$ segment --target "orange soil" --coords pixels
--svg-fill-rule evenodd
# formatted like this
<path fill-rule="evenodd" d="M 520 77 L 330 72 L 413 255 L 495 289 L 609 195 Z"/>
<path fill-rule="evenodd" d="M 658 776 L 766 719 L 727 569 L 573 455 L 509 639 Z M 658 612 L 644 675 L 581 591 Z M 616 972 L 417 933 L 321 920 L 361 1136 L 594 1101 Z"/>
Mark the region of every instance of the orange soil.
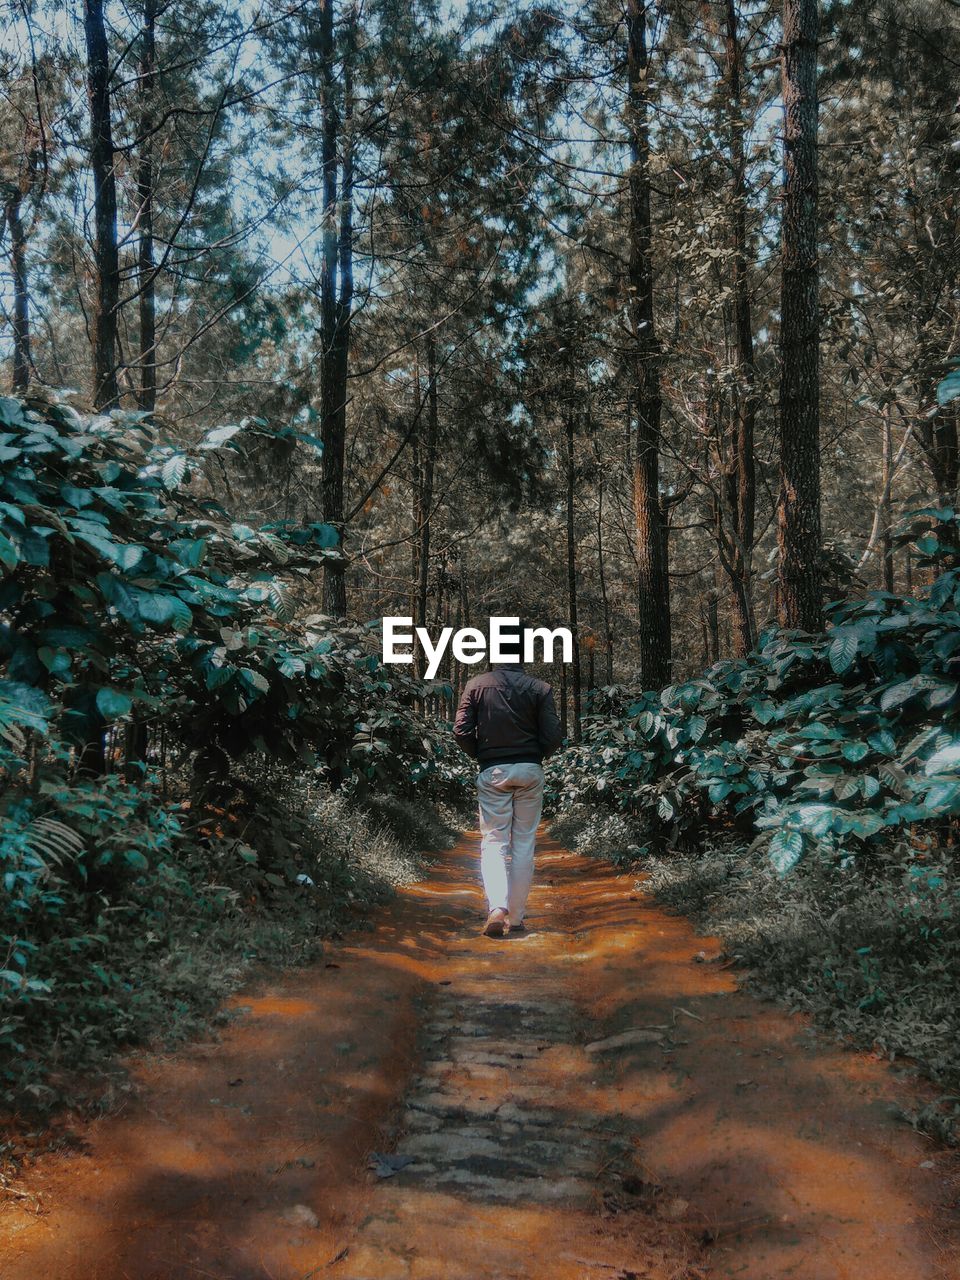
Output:
<path fill-rule="evenodd" d="M 375 928 L 331 945 L 322 963 L 291 975 L 263 978 L 231 1001 L 250 1010 L 216 1039 L 171 1055 L 139 1054 L 128 1059 L 135 1092 L 122 1111 L 80 1126 L 81 1150 L 40 1156 L 25 1171 L 22 1196 L 0 1205 L 0 1276 L 5 1280 L 300 1280 L 327 1275 L 342 1280 L 493 1278 L 741 1277 L 747 1280 L 960 1280 L 955 1199 L 959 1159 L 897 1121 L 893 1107 L 922 1095 L 872 1057 L 844 1051 L 815 1036 L 805 1021 L 738 991 L 734 975 L 697 952 L 717 953 L 717 944 L 632 891 L 633 877 L 543 842 L 526 934 L 498 942 L 478 937 L 477 838 L 472 832 L 419 883 L 374 917 Z M 379 1184 L 366 1167 L 369 1154 L 411 1142 L 402 1102 L 436 1068 L 423 1044 L 432 1010 L 454 1005 L 467 1021 L 481 981 L 509 1002 L 530 989 L 560 997 L 576 1012 L 567 1043 L 551 1043 L 516 1092 L 520 1107 L 562 1107 L 571 1124 L 619 1124 L 631 1148 L 628 1167 L 595 1169 L 596 1199 L 590 1210 L 557 1202 L 491 1203 L 473 1188 L 431 1188 L 411 1169 Z M 511 1096 L 509 1077 L 481 1060 L 461 1086 Z M 657 1031 L 648 1041 L 589 1056 L 586 1042 L 638 1027 Z M 294 1205 L 307 1205 L 320 1219 L 316 1228 L 284 1219 Z M 499 1240 L 526 1254 L 527 1262 L 496 1260 Z M 544 1155 L 544 1179 L 561 1179 L 566 1171 Z M 395 1258 L 396 1270 L 371 1270 L 380 1256 Z"/>

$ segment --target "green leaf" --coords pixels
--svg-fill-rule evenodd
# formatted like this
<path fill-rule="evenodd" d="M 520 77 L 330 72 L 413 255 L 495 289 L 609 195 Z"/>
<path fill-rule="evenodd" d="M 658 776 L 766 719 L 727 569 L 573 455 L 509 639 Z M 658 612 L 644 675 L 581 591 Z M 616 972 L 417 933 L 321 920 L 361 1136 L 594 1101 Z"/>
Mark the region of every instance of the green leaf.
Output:
<path fill-rule="evenodd" d="M 937 388 L 937 400 L 939 405 L 945 406 L 960 395 L 960 367 L 956 367 L 939 384 Z"/>
<path fill-rule="evenodd" d="M 324 523 L 315 523 L 310 526 L 314 534 L 314 541 L 322 548 L 333 548 L 338 546 L 340 542 L 340 538 L 336 528 L 332 525 Z"/>
<path fill-rule="evenodd" d="M 881 696 L 880 705 L 884 712 L 898 707 L 920 692 L 923 687 L 917 676 L 907 680 L 899 682 L 887 688 Z"/>
<path fill-rule="evenodd" d="M 221 666 L 211 665 L 206 672 L 205 682 L 208 690 L 213 691 L 230 683 L 236 673 L 237 669 L 229 663 Z"/>
<path fill-rule="evenodd" d="M 925 764 L 924 769 L 926 775 L 945 772 L 953 772 L 960 768 L 960 744 L 954 743 L 935 752 Z"/>
<path fill-rule="evenodd" d="M 186 474 L 188 461 L 187 456 L 182 453 L 177 453 L 165 461 L 161 470 L 161 476 L 164 486 L 169 490 L 174 490 L 180 486 Z"/>
<path fill-rule="evenodd" d="M 844 775 L 836 780 L 833 788 L 836 798 L 841 801 L 847 800 L 859 793 L 860 789 L 859 784 L 857 779 L 848 775 Z"/>
<path fill-rule="evenodd" d="M 128 544 L 116 547 L 113 557 L 116 564 L 125 572 L 129 572 L 138 567 L 146 554 L 146 548 L 133 544 Z"/>
<path fill-rule="evenodd" d="M 138 613 L 143 620 L 158 626 L 172 624 L 177 631 L 184 633 L 190 630 L 192 623 L 192 614 L 190 609 L 180 597 L 167 593 L 155 592 L 151 593 L 140 591 L 137 596 Z"/>
<path fill-rule="evenodd" d="M 176 556 L 180 563 L 189 568 L 197 568 L 204 562 L 207 546 L 207 538 L 198 538 L 196 539 L 179 539 L 169 544 L 169 550 Z"/>
<path fill-rule="evenodd" d="M 955 682 L 945 681 L 936 688 L 930 690 L 927 697 L 927 704 L 931 709 L 942 706 L 949 702 L 956 695 L 959 685 Z"/>
<path fill-rule="evenodd" d="M 242 430 L 241 426 L 237 424 L 228 424 L 213 429 L 207 432 L 201 441 L 199 447 L 205 449 L 212 449 L 221 446 Z"/>
<path fill-rule="evenodd" d="M 289 561 L 291 554 L 290 550 L 284 542 L 276 535 L 260 531 L 259 542 L 263 545 L 274 562 L 280 564 L 285 564 Z"/>
<path fill-rule="evenodd" d="M 707 728 L 707 722 L 705 718 L 699 715 L 695 715 L 690 717 L 686 724 L 687 732 L 692 742 L 699 742 L 705 733 Z"/>
<path fill-rule="evenodd" d="M 270 688 L 269 680 L 259 672 L 250 668 L 245 667 L 240 669 L 240 673 L 245 682 L 251 687 L 262 693 L 267 693 Z"/>
<path fill-rule="evenodd" d="M 798 831 L 787 828 L 783 828 L 776 833 L 771 842 L 768 853 L 769 858 L 775 870 L 781 875 L 787 874 L 797 863 L 803 855 L 804 847 L 804 840 L 802 834 Z"/>
<path fill-rule="evenodd" d="M 96 700 L 97 707 L 106 720 L 111 721 L 127 714 L 131 709 L 132 703 L 130 697 L 121 691 L 107 687 L 103 687 L 97 691 Z"/>
<path fill-rule="evenodd" d="M 832 670 L 838 674 L 842 674 L 850 668 L 857 654 L 858 648 L 858 639 L 856 635 L 849 633 L 836 636 L 830 645 L 828 652 L 829 662 Z"/>
<path fill-rule="evenodd" d="M 812 803 L 798 806 L 792 813 L 792 818 L 796 822 L 810 834 L 819 838 L 826 836 L 830 830 L 836 811 L 832 805 Z"/>
<path fill-rule="evenodd" d="M 268 598 L 275 614 L 281 621 L 289 621 L 295 616 L 295 610 L 293 602 L 287 590 L 280 584 L 274 583 L 269 587 Z"/>
<path fill-rule="evenodd" d="M 26 426 L 26 420 L 24 413 L 24 407 L 21 401 L 12 397 L 0 396 L 0 424 L 7 426 Z"/>
<path fill-rule="evenodd" d="M 886 729 L 882 729 L 870 735 L 867 740 L 869 745 L 877 752 L 890 756 L 895 756 L 897 753 L 897 746 L 896 741 L 891 733 Z"/>
<path fill-rule="evenodd" d="M 0 562 L 6 569 L 11 570 L 15 569 L 20 559 L 17 549 L 11 541 L 4 534 L 0 533 Z"/>

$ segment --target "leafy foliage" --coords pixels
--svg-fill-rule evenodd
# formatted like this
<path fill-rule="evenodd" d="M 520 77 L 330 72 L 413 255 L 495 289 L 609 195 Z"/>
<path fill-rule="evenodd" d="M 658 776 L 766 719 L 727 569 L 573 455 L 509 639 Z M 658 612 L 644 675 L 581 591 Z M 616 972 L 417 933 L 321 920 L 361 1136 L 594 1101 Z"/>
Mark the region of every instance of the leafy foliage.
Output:
<path fill-rule="evenodd" d="M 779 872 L 787 872 L 812 850 L 840 858 L 864 854 L 892 835 L 919 822 L 946 822 L 960 810 L 960 570 L 947 568 L 922 599 L 882 593 L 833 605 L 826 634 L 770 633 L 747 659 L 721 662 L 696 679 L 637 697 L 622 689 L 606 689 L 600 710 L 586 721 L 584 743 L 561 758 L 550 773 L 554 795 L 559 802 L 585 801 L 644 816 L 660 845 L 688 845 L 710 827 L 730 827 L 755 837 Z M 942 565 L 957 545 L 957 517 L 950 509 L 929 509 L 915 514 L 925 531 L 914 544 L 929 565 Z"/>
<path fill-rule="evenodd" d="M 87 1097 L 81 1075 L 92 1068 L 95 1081 L 116 1049 L 150 1036 L 170 1041 L 194 1032 L 238 983 L 250 960 L 300 964 L 318 953 L 324 940 L 415 869 L 414 855 L 427 843 L 437 848 L 449 838 L 450 826 L 436 819 L 427 826 L 423 804 L 392 800 L 392 821 L 345 795 L 258 758 L 240 769 L 226 805 L 197 808 L 188 800 L 161 803 L 153 792 L 115 776 L 66 783 L 55 760 L 43 763 L 36 796 L 22 796 L 0 815 L 0 963 L 0 1104 L 27 1113 Z M 412 824 L 412 839 L 394 834 L 397 827 Z"/>
<path fill-rule="evenodd" d="M 429 767 L 439 742 L 410 712 L 417 686 L 381 668 L 362 628 L 337 627 L 319 615 L 296 621 L 295 599 L 327 559 L 340 555 L 335 529 L 320 523 L 296 528 L 280 521 L 257 530 L 236 521 L 204 492 L 202 462 L 217 452 L 239 452 L 248 437 L 282 438 L 314 455 L 320 443 L 289 427 L 274 431 L 259 419 L 211 430 L 192 451 L 166 444 L 138 412 L 84 417 L 60 401 L 0 399 L 0 560 L 4 569 L 0 592 L 0 732 L 15 733 L 29 715 L 81 749 L 97 744 L 109 727 L 132 716 L 156 729 L 161 722 L 193 753 L 198 775 L 217 782 L 227 778 L 232 763 L 253 750 L 306 766 L 320 759 L 335 782 L 356 774 L 370 782 L 414 783 Z"/>
<path fill-rule="evenodd" d="M 242 525 L 208 495 L 204 461 L 236 454 L 265 437 L 316 456 L 320 444 L 309 435 L 254 419 L 209 431 L 192 450 L 170 444 L 137 412 L 85 417 L 58 399 L 0 399 L 0 876 L 0 1096 L 9 1103 L 52 1100 L 51 1070 L 77 1067 L 172 1021 L 190 1022 L 210 1002 L 201 979 L 183 969 L 206 935 L 221 937 L 235 969 L 255 931 L 247 916 L 291 914 L 290 946 L 333 928 L 343 905 L 360 899 L 359 880 L 383 882 L 358 845 L 398 850 L 385 820 L 363 816 L 371 792 L 389 794 L 402 821 L 405 798 L 456 799 L 465 778 L 456 748 L 418 711 L 419 683 L 380 664 L 369 629 L 306 612 L 315 574 L 340 553 L 336 531 L 325 524 Z M 318 852 L 315 816 L 337 809 L 336 841 L 325 833 Z"/>

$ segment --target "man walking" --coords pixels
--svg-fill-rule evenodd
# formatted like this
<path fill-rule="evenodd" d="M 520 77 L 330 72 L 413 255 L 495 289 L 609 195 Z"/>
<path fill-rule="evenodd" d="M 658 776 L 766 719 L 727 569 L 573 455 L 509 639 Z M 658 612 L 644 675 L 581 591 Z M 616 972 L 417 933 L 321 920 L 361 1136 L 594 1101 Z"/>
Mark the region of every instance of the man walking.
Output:
<path fill-rule="evenodd" d="M 454 735 L 458 744 L 480 767 L 477 781 L 481 838 L 481 873 L 489 911 L 483 933 L 500 938 L 508 931 L 522 931 L 525 906 L 533 879 L 535 838 L 543 806 L 543 760 L 560 748 L 563 736 L 550 685 L 526 673 L 520 662 L 491 663 L 490 670 L 467 682 L 455 718 Z M 519 654 L 523 653 L 525 625 L 521 622 Z"/>

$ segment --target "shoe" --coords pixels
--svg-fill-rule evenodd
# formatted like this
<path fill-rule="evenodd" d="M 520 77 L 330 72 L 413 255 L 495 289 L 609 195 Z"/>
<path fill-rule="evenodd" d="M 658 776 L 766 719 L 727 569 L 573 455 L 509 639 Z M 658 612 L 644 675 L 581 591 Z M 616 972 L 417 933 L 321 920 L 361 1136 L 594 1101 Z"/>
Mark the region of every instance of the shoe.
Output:
<path fill-rule="evenodd" d="M 525 922 L 521 921 L 509 926 L 509 932 L 514 933 L 526 932 Z"/>
<path fill-rule="evenodd" d="M 497 937 L 502 937 L 510 926 L 508 913 L 503 909 L 496 909 L 489 914 L 483 930 L 484 936 Z"/>

